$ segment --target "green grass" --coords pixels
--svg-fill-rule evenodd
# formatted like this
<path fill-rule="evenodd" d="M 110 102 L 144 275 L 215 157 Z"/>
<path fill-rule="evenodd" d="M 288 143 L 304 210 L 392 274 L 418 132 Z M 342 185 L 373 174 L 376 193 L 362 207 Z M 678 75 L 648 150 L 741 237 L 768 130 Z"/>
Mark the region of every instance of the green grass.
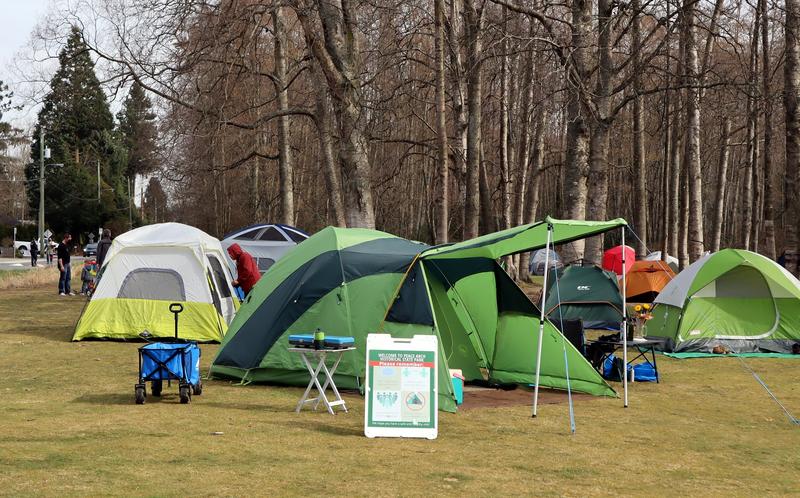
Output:
<path fill-rule="evenodd" d="M 363 402 L 356 394 L 347 395 L 350 414 L 293 413 L 301 388 L 232 385 L 221 381 L 207 381 L 205 392 L 188 406 L 178 404 L 176 387 L 165 388 L 164 400 L 133 405 L 133 390 L 137 369 L 137 344 L 105 342 L 70 343 L 72 329 L 84 302 L 81 298 L 59 297 L 49 288 L 0 291 L 0 494 L 16 495 L 307 495 L 323 493 L 355 495 L 521 495 L 795 495 L 800 488 L 800 427 L 793 426 L 736 358 L 705 360 L 674 360 L 658 357 L 664 383 L 632 386 L 629 409 L 622 409 L 621 399 L 580 399 L 576 404 L 577 434 L 569 435 L 566 404 L 541 406 L 538 419 L 531 419 L 529 406 L 465 410 L 457 414 L 440 413 L 438 441 L 363 438 Z M 749 363 L 789 408 L 800 416 L 800 360 L 748 359 Z M 219 346 L 203 345 L 202 365 L 206 368 Z"/>
<path fill-rule="evenodd" d="M 0 281 L 11 278 L 15 276 L 21 275 L 27 270 L 12 269 L 14 270 L 1 270 L 0 273 Z"/>

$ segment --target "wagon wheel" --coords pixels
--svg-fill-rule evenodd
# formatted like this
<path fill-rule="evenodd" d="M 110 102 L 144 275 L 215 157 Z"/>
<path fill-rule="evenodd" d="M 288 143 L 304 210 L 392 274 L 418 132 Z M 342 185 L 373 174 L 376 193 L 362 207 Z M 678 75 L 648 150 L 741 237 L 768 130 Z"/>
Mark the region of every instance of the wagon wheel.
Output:
<path fill-rule="evenodd" d="M 153 396 L 161 396 L 162 388 L 163 385 L 161 380 L 153 380 L 151 384 L 151 391 Z"/>
<path fill-rule="evenodd" d="M 145 392 L 145 388 L 138 385 L 135 389 L 135 403 L 140 405 L 145 403 L 145 399 L 146 395 Z"/>
<path fill-rule="evenodd" d="M 190 402 L 191 398 L 191 391 L 189 385 L 181 385 L 179 389 L 180 401 L 181 404 L 186 404 Z"/>
<path fill-rule="evenodd" d="M 193 385 L 192 387 L 192 391 L 193 395 L 201 395 L 203 390 L 202 382 L 199 378 L 197 384 Z"/>

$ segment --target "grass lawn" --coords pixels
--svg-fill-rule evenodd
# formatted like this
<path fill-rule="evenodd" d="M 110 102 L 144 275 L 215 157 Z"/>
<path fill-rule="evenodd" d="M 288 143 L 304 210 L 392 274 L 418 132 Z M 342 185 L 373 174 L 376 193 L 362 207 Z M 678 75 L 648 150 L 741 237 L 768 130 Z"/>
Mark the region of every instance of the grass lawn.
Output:
<path fill-rule="evenodd" d="M 440 413 L 438 441 L 363 438 L 363 402 L 356 394 L 347 395 L 351 413 L 331 416 L 323 412 L 292 412 L 303 390 L 296 388 L 233 385 L 222 381 L 206 381 L 204 393 L 187 406 L 178 404 L 176 386 L 165 388 L 164 400 L 133 405 L 133 388 L 137 371 L 137 344 L 102 342 L 69 343 L 84 300 L 79 297 L 59 297 L 49 288 L 0 290 L 0 494 L 18 495 L 306 495 L 326 493 L 348 495 L 690 495 L 784 495 L 800 493 L 800 426 L 793 426 L 737 359 L 675 360 L 659 357 L 663 384 L 637 384 L 631 388 L 630 408 L 624 410 L 620 399 L 584 398 L 576 402 L 577 434 L 569 435 L 567 404 L 542 405 L 538 419 L 530 418 L 530 406 L 473 409 L 454 414 Z M 746 359 L 788 408 L 800 416 L 800 360 Z M 219 346 L 203 345 L 202 365 L 206 368 Z"/>

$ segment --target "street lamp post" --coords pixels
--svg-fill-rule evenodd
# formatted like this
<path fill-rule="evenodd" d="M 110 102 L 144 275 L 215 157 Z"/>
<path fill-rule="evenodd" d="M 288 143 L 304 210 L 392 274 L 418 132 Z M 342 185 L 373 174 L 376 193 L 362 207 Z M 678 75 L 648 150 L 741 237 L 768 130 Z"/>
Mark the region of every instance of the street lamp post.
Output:
<path fill-rule="evenodd" d="M 40 164 L 39 187 L 40 194 L 39 207 L 39 223 L 38 232 L 40 244 L 40 248 L 44 248 L 45 241 L 44 240 L 45 206 L 44 181 L 45 159 L 50 159 L 50 150 L 45 148 L 44 141 L 44 129 L 40 127 Z"/>

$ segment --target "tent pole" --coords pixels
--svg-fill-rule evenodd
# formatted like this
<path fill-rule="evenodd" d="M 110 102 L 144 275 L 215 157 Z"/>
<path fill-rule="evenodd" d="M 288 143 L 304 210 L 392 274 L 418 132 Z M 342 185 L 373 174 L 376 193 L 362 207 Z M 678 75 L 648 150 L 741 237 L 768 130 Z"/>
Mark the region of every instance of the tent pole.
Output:
<path fill-rule="evenodd" d="M 628 380 L 627 370 L 628 366 L 627 353 L 627 323 L 626 288 L 626 266 L 625 235 L 625 228 L 623 225 L 622 230 L 622 282 L 623 318 L 621 330 L 623 342 L 623 376 L 624 398 L 624 408 L 628 407 Z"/>
<path fill-rule="evenodd" d="M 545 266 L 540 312 L 540 322 L 539 326 L 537 347 L 536 368 L 535 385 L 533 407 L 532 418 L 537 416 L 540 375 L 540 368 L 544 325 L 545 321 L 545 306 L 547 286 L 547 280 L 550 269 L 549 266 L 549 255 L 552 238 L 553 224 L 548 222 L 547 231 Z"/>

